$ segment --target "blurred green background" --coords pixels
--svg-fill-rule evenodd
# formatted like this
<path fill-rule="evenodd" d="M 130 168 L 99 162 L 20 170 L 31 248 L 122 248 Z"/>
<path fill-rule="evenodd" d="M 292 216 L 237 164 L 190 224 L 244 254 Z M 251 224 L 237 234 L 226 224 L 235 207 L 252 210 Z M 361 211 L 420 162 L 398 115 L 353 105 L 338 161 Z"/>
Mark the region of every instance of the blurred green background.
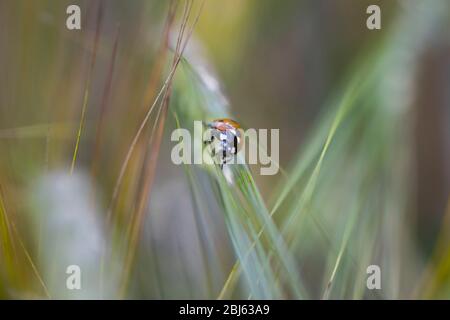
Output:
<path fill-rule="evenodd" d="M 450 287 L 450 89 L 450 2 L 445 0 L 416 1 L 368 0 L 229 0 L 181 1 L 141 0 L 130 1 L 0 0 L 0 275 L 0 297 L 7 299 L 40 298 L 326 298 L 343 299 L 450 298 Z M 176 166 L 170 161 L 170 132 L 178 125 L 189 128 L 194 120 L 210 121 L 222 117 L 234 118 L 245 128 L 280 128 L 280 174 L 262 177 L 254 167 L 235 170 L 236 182 L 227 185 L 220 171 L 205 168 Z M 132 140 L 170 72 L 180 27 L 183 23 L 183 9 L 189 13 L 187 29 L 195 25 L 186 49 L 167 95 L 167 110 L 159 99 L 134 148 Z M 72 264 L 81 265 L 82 290 L 66 290 L 66 267 Z M 66 7 L 72 3 L 81 6 L 82 30 L 66 29 Z M 381 266 L 382 290 L 366 289 L 367 266 L 371 264 Z M 382 30 L 368 30 L 366 8 L 373 3 L 381 8 Z M 124 160 L 132 147 L 130 161 Z"/>

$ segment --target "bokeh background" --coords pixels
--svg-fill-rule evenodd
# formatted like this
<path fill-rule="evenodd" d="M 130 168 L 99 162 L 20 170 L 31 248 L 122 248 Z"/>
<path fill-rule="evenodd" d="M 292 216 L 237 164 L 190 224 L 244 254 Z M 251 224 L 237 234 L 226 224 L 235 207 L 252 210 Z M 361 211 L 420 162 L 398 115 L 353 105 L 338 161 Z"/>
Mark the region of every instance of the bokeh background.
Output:
<path fill-rule="evenodd" d="M 40 298 L 334 298 L 341 299 L 450 298 L 450 164 L 450 2 L 445 0 L 416 1 L 368 0 L 245 0 L 169 1 L 130 1 L 0 0 L 0 297 L 7 299 Z M 256 167 L 236 175 L 252 174 L 245 184 L 221 182 L 221 172 L 197 166 L 186 168 L 172 164 L 170 132 L 179 125 L 189 128 L 193 120 L 207 121 L 228 115 L 247 128 L 280 128 L 280 174 L 262 177 Z M 188 44 L 166 95 L 165 89 L 133 147 L 133 139 L 170 73 L 185 9 L 188 14 L 187 31 L 194 25 L 192 36 L 183 35 Z M 382 290 L 366 290 L 366 266 L 373 264 L 381 265 Z M 66 290 L 67 265 L 80 265 L 82 272 L 82 290 Z M 66 29 L 66 7 L 72 3 L 81 7 L 82 30 Z M 367 8 L 370 4 L 381 6 L 382 30 L 366 29 Z"/>

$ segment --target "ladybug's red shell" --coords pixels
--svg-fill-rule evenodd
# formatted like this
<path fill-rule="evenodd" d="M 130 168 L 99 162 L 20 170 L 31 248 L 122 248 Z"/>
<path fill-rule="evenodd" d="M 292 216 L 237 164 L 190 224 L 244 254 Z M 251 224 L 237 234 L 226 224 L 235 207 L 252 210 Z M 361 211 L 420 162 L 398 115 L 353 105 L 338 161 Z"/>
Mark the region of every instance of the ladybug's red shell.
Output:
<path fill-rule="evenodd" d="M 212 122 L 212 127 L 223 132 L 224 131 L 231 129 L 239 129 L 242 127 L 237 122 L 231 119 L 225 118 L 223 119 L 217 119 Z"/>

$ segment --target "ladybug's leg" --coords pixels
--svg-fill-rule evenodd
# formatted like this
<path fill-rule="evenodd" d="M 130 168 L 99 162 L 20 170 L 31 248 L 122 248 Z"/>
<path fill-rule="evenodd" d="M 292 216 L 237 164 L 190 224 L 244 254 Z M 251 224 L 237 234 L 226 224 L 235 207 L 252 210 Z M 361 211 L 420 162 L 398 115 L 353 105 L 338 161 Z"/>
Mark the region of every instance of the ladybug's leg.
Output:
<path fill-rule="evenodd" d="M 224 141 L 223 146 L 222 154 L 224 161 L 226 161 L 226 145 Z"/>

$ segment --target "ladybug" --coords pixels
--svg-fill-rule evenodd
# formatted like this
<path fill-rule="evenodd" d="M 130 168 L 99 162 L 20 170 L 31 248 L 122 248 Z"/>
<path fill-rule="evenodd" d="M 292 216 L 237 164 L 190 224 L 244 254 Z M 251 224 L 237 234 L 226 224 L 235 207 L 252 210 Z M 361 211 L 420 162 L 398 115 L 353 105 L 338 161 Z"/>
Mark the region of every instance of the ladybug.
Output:
<path fill-rule="evenodd" d="M 236 121 L 226 118 L 214 120 L 208 124 L 209 132 L 209 137 L 204 142 L 206 144 L 211 146 L 211 153 L 213 158 L 219 162 L 221 170 L 225 164 L 230 161 L 239 151 L 242 145 L 242 128 Z"/>

